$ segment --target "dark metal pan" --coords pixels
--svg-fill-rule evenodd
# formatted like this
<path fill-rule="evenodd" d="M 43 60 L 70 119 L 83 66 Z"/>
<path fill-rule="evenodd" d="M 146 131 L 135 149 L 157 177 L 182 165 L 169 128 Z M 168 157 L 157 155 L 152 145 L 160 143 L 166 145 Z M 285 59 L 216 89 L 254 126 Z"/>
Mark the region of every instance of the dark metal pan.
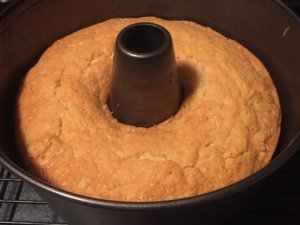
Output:
<path fill-rule="evenodd" d="M 33 186 L 36 190 L 56 212 L 72 224 L 111 224 L 145 225 L 156 224 L 220 224 L 246 201 L 259 182 L 279 168 L 296 152 L 300 145 L 300 69 L 299 65 L 300 53 L 300 22 L 280 1 L 255 0 L 251 1 L 241 0 L 221 0 L 217 1 L 197 0 L 186 1 L 172 0 L 92 0 L 88 1 L 80 0 L 30 0 L 24 1 L 18 0 L 6 12 L 0 15 L 0 162 L 14 173 Z M 210 27 L 243 44 L 258 56 L 268 69 L 278 90 L 282 107 L 282 132 L 276 153 L 270 164 L 258 172 L 239 182 L 219 190 L 206 194 L 189 198 L 171 201 L 140 203 L 130 203 L 99 200 L 80 196 L 57 189 L 44 183 L 30 174 L 20 160 L 14 137 L 13 112 L 17 92 L 20 82 L 30 67 L 34 65 L 43 51 L 56 40 L 74 31 L 92 24 L 114 17 L 136 17 L 150 15 L 171 19 L 184 19 L 191 20 Z"/>

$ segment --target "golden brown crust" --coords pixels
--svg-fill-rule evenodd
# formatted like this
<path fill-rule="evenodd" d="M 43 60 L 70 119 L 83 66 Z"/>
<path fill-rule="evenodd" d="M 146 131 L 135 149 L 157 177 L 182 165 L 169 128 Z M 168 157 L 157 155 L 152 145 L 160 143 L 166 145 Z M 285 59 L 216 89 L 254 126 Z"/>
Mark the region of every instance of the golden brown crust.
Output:
<path fill-rule="evenodd" d="M 267 164 L 275 150 L 280 130 L 280 106 L 275 88 L 265 68 L 256 57 L 242 46 L 210 29 L 187 21 L 167 21 L 152 17 L 133 19 L 113 19 L 79 31 L 56 42 L 44 54 L 37 65 L 31 69 L 25 80 L 18 103 L 19 129 L 24 147 L 21 152 L 30 166 L 37 175 L 54 186 L 83 195 L 104 199 L 128 201 L 155 201 L 182 198 L 208 192 L 225 186 L 244 178 Z M 143 21 L 154 22 L 164 26 L 169 30 L 173 38 L 179 75 L 184 86 L 186 97 L 178 113 L 173 117 L 151 128 L 139 128 L 118 123 L 111 115 L 106 105 L 106 101 L 111 79 L 111 67 L 115 37 L 121 29 L 132 23 Z"/>

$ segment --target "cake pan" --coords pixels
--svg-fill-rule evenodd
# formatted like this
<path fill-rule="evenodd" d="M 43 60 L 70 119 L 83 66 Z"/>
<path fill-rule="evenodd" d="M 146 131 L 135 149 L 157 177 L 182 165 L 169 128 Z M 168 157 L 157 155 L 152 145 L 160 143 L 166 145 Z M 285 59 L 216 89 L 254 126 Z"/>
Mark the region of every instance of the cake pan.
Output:
<path fill-rule="evenodd" d="M 87 225 L 102 224 L 116 225 L 124 224 L 128 225 L 191 224 L 214 225 L 222 223 L 245 203 L 259 182 L 279 168 L 296 152 L 300 145 L 300 69 L 299 65 L 300 51 L 300 23 L 296 16 L 279 1 L 241 0 L 221 0 L 217 1 L 195 0 L 188 1 L 170 0 L 92 0 L 88 1 L 80 0 L 30 0 L 24 1 L 16 0 L 0 17 L 0 161 L 5 167 L 31 185 L 45 200 L 54 210 L 71 224 L 83 224 Z M 48 185 L 30 174 L 23 164 L 19 155 L 14 134 L 14 109 L 19 86 L 27 71 L 36 63 L 42 52 L 56 40 L 81 28 L 115 17 L 139 17 L 148 15 L 156 16 L 168 19 L 182 19 L 191 20 L 214 29 L 233 39 L 238 41 L 249 49 L 262 61 L 269 71 L 278 91 L 282 108 L 282 131 L 275 155 L 269 165 L 252 175 L 234 184 L 216 191 L 193 197 L 169 201 L 137 203 L 131 203 L 101 200 L 81 196 L 57 189 Z"/>

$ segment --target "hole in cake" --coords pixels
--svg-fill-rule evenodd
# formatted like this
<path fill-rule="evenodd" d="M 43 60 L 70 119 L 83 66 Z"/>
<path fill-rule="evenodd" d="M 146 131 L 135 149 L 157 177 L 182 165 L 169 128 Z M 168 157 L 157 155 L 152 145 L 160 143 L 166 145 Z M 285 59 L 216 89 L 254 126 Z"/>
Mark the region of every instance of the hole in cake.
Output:
<path fill-rule="evenodd" d="M 139 25 L 136 25 L 132 27 L 130 27 L 124 31 L 121 37 L 121 45 L 126 49 L 131 52 L 137 53 L 140 54 L 147 53 L 151 53 L 157 51 L 163 47 L 166 43 L 168 39 L 168 37 L 165 32 L 165 31 L 158 27 L 153 25 L 143 24 Z"/>
<path fill-rule="evenodd" d="M 182 97 L 179 109 L 178 110 L 173 116 L 176 116 L 181 109 L 182 106 L 185 105 L 190 96 L 192 96 L 195 92 L 195 91 L 198 87 L 201 77 L 201 71 L 197 71 L 197 69 L 190 63 L 186 61 L 187 62 L 183 62 L 177 63 L 177 72 L 181 87 L 182 87 Z M 110 107 L 104 107 L 105 115 L 109 116 L 110 121 L 111 120 L 118 121 L 113 116 L 109 108 Z M 108 106 L 108 97 L 107 95 L 106 105 Z M 120 122 L 119 123 L 119 124 L 128 126 L 128 125 Z M 167 119 L 159 123 L 159 124 L 169 119 L 168 117 Z"/>

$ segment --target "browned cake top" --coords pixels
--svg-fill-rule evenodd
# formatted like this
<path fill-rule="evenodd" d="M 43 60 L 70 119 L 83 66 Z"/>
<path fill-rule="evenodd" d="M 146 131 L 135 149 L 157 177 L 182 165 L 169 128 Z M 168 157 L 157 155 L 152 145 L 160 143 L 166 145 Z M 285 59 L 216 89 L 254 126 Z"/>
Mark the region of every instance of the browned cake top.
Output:
<path fill-rule="evenodd" d="M 22 155 L 34 173 L 51 185 L 82 195 L 105 199 L 128 201 L 154 201 L 174 199 L 201 194 L 229 185 L 247 176 L 265 166 L 270 160 L 275 149 L 280 131 L 280 105 L 274 85 L 262 63 L 251 53 L 236 42 L 228 39 L 212 30 L 189 21 L 167 21 L 152 17 L 133 19 L 112 19 L 79 31 L 56 42 L 44 53 L 37 65 L 32 68 L 25 79 L 18 102 L 19 130 Z M 151 128 L 140 128 L 119 123 L 112 117 L 106 103 L 111 80 L 112 59 L 115 39 L 119 31 L 129 24 L 142 21 L 160 24 L 169 30 L 173 39 L 179 75 L 185 91 L 185 99 L 178 113 L 173 117 Z"/>

